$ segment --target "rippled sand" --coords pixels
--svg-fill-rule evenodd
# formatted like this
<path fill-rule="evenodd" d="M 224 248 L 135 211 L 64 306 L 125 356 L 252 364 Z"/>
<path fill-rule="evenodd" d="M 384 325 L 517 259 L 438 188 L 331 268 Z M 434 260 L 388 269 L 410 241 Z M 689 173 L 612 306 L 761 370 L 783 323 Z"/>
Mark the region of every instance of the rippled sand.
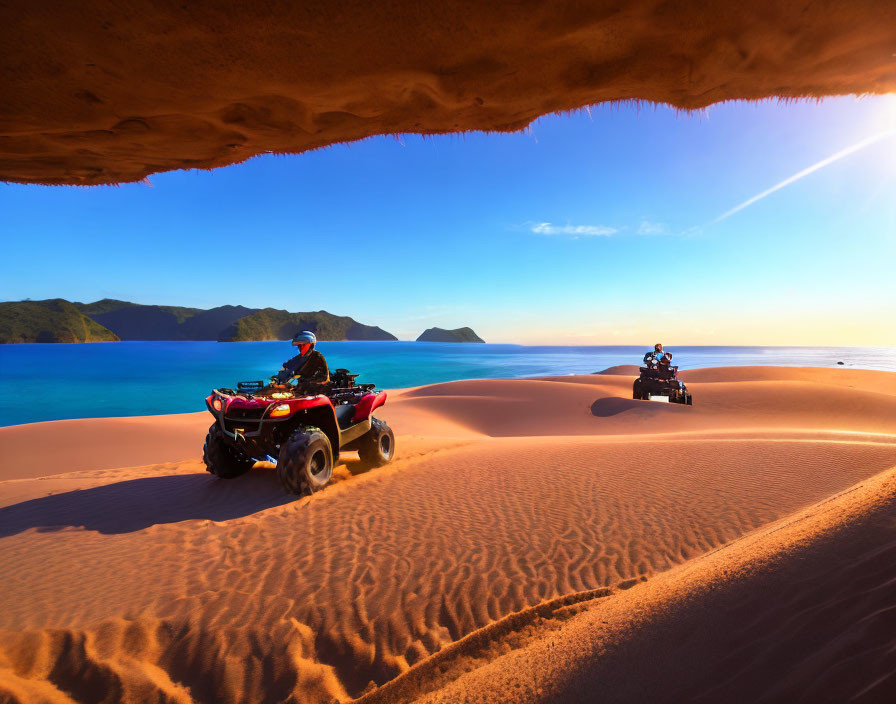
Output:
<path fill-rule="evenodd" d="M 361 474 L 352 458 L 337 470 L 335 484 L 309 498 L 285 497 L 269 467 L 228 482 L 207 475 L 197 457 L 209 415 L 60 422 L 0 429 L 3 480 L 0 486 L 0 693 L 15 701 L 342 701 L 366 694 L 373 701 L 410 701 L 422 696 L 455 700 L 500 701 L 584 701 L 599 683 L 609 700 L 660 694 L 665 685 L 680 698 L 720 698 L 726 681 L 750 680 L 756 695 L 775 698 L 823 675 L 831 659 L 805 657 L 798 672 L 769 666 L 763 652 L 795 635 L 810 643 L 830 618 L 811 618 L 798 628 L 784 617 L 843 602 L 852 573 L 845 547 L 825 554 L 835 563 L 826 575 L 800 565 L 824 547 L 817 537 L 859 530 L 854 555 L 887 555 L 894 539 L 875 523 L 896 458 L 896 374 L 848 370 L 745 368 L 685 372 L 696 405 L 690 408 L 630 400 L 631 377 L 617 374 L 530 380 L 456 382 L 393 392 L 381 415 L 397 430 L 398 457 L 390 466 Z M 862 593 L 875 605 L 893 570 L 874 568 L 842 622 L 864 618 Z M 697 639 L 693 652 L 708 662 L 706 675 L 691 674 L 675 638 Z M 863 685 L 868 687 L 892 660 L 869 644 Z M 652 676 L 635 676 L 633 662 L 662 664 Z M 818 518 L 860 495 L 865 498 L 826 519 Z M 865 517 L 862 529 L 843 517 L 848 510 Z M 138 457 L 143 466 L 122 468 L 126 456 Z M 551 658 L 554 647 L 566 649 L 563 661 Z M 865 631 L 848 630 L 861 644 Z"/>

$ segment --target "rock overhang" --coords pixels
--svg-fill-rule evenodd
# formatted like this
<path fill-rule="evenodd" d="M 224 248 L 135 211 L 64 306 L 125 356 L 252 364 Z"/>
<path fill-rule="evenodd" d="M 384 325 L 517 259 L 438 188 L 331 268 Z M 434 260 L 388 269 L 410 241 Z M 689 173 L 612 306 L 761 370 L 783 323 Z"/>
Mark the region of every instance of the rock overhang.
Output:
<path fill-rule="evenodd" d="M 795 98 L 896 92 L 896 4 L 889 0 L 830 2 L 631 0 L 627 2 L 479 2 L 444 0 L 436 3 L 402 0 L 271 3 L 126 1 L 43 4 L 13 0 L 0 7 L 0 32 L 5 50 L 0 108 L 0 181 L 84 185 L 138 181 L 153 173 L 185 168 L 218 168 L 267 152 L 295 153 L 381 134 L 519 130 L 541 115 L 609 101 L 643 100 L 692 110 L 731 99 Z"/>

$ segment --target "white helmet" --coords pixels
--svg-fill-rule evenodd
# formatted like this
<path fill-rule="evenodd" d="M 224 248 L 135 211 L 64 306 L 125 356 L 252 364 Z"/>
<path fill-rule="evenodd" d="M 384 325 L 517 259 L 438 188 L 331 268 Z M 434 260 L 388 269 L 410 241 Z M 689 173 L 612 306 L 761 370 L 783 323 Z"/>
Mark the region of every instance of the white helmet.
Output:
<path fill-rule="evenodd" d="M 317 340 L 315 334 L 309 331 L 302 331 L 293 336 L 292 344 L 296 346 L 300 346 L 308 343 L 310 346 L 308 353 L 313 350 Z"/>

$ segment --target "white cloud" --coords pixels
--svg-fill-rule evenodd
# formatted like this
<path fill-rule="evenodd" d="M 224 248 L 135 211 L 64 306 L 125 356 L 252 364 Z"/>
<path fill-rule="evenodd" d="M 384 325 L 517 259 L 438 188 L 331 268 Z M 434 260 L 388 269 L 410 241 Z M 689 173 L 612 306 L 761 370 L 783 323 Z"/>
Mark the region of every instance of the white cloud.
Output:
<path fill-rule="evenodd" d="M 658 235 L 667 234 L 668 230 L 665 224 L 657 222 L 651 222 L 643 219 L 637 230 L 638 235 Z"/>
<path fill-rule="evenodd" d="M 539 235 L 567 237 L 573 239 L 577 239 L 581 237 L 603 237 L 639 235 L 644 236 L 679 236 L 686 237 L 696 234 L 690 231 L 678 232 L 671 229 L 665 222 L 643 219 L 631 226 L 622 226 L 616 227 L 605 225 L 558 225 L 548 222 L 534 222 L 530 221 L 520 226 L 514 226 L 513 229 L 524 229 Z"/>
<path fill-rule="evenodd" d="M 582 236 L 611 236 L 617 233 L 619 229 L 601 225 L 568 225 L 562 226 L 554 225 L 548 222 L 535 224 L 531 227 L 531 231 L 536 234 L 547 235 L 562 235 L 575 237 Z"/>

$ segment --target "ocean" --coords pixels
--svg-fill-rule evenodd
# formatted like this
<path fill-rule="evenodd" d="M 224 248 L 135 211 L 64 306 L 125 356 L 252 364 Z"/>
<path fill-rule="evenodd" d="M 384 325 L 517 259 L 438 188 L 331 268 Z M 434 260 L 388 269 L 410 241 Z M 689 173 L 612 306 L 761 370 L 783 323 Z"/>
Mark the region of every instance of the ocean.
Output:
<path fill-rule="evenodd" d="M 0 426 L 70 418 L 150 415 L 204 410 L 204 399 L 213 387 L 234 386 L 240 380 L 268 379 L 293 352 L 288 342 L 217 343 L 213 342 L 124 342 L 116 343 L 0 345 Z M 650 346 L 537 346 L 400 342 L 321 342 L 317 347 L 327 358 L 331 369 L 343 367 L 360 374 L 358 382 L 377 384 L 381 388 L 398 388 L 471 378 L 505 378 L 592 373 L 618 364 L 638 364 Z M 840 360 L 845 367 L 896 371 L 896 348 L 748 347 L 672 347 L 674 362 L 684 369 L 705 367 L 761 365 L 835 367 Z"/>

